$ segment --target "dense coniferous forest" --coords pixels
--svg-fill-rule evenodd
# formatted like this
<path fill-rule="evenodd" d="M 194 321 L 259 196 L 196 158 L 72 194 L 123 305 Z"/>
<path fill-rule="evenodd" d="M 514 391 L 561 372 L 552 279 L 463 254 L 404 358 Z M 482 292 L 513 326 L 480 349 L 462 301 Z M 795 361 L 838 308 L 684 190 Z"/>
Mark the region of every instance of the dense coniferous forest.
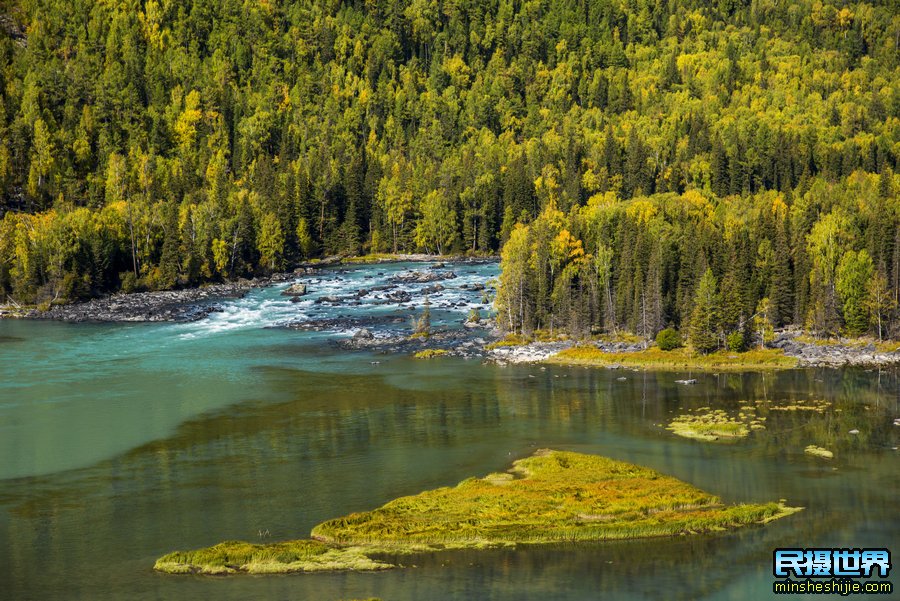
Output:
<path fill-rule="evenodd" d="M 895 1 L 661 0 L 246 0 L 7 0 L 0 11 L 0 295 L 22 303 L 78 299 L 119 289 L 162 289 L 277 270 L 311 256 L 400 251 L 504 253 L 498 303 L 502 324 L 511 330 L 560 329 L 577 335 L 623 329 L 650 336 L 669 324 L 686 330 L 703 315 L 710 327 L 691 333 L 696 347 L 727 345 L 729 333 L 795 323 L 820 333 L 897 335 L 900 280 L 900 46 L 900 10 Z"/>

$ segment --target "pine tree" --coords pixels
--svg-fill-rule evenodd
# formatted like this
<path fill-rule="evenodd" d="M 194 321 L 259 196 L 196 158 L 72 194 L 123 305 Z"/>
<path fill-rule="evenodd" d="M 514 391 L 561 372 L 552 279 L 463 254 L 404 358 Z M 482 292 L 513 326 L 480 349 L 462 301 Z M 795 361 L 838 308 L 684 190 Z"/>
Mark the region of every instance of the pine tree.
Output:
<path fill-rule="evenodd" d="M 711 269 L 707 269 L 700 281 L 694 300 L 694 308 L 692 313 L 689 334 L 689 341 L 694 350 L 703 353 L 707 353 L 717 350 L 720 345 L 719 329 L 720 309 L 720 302 L 716 279 Z"/>
<path fill-rule="evenodd" d="M 787 220 L 782 218 L 777 221 L 775 228 L 775 239 L 772 270 L 768 296 L 770 300 L 772 322 L 777 325 L 783 325 L 790 322 L 793 317 L 793 292 L 791 268 L 791 255 L 788 237 L 786 230 Z"/>
<path fill-rule="evenodd" d="M 269 212 L 264 215 L 261 221 L 257 242 L 257 247 L 260 253 L 260 258 L 263 265 L 270 270 L 276 270 L 282 267 L 285 238 L 281 225 L 274 213 Z"/>
<path fill-rule="evenodd" d="M 711 173 L 711 187 L 713 192 L 720 196 L 724 196 L 728 194 L 729 190 L 729 168 L 727 155 L 721 139 L 717 136 L 713 143 L 710 169 Z"/>
<path fill-rule="evenodd" d="M 180 267 L 180 233 L 178 225 L 178 217 L 176 208 L 173 204 L 167 209 L 164 233 L 164 238 L 159 266 L 159 276 L 158 287 L 162 289 L 169 289 L 174 287 L 178 282 Z"/>

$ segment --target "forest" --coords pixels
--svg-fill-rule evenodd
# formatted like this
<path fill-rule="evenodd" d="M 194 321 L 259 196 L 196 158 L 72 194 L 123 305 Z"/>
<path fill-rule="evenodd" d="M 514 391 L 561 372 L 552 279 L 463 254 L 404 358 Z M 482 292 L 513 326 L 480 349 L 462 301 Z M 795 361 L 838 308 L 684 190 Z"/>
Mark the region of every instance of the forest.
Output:
<path fill-rule="evenodd" d="M 275 271 L 311 257 L 386 252 L 503 254 L 498 304 L 500 322 L 511 331 L 557 330 L 580 336 L 623 329 L 649 336 L 667 326 L 685 328 L 707 317 L 707 346 L 727 344 L 728 335 L 760 325 L 802 325 L 816 333 L 899 335 L 900 252 L 900 9 L 894 1 L 746 0 L 245 0 L 7 0 L 0 10 L 0 299 L 20 303 L 63 302 L 121 290 L 175 288 Z"/>

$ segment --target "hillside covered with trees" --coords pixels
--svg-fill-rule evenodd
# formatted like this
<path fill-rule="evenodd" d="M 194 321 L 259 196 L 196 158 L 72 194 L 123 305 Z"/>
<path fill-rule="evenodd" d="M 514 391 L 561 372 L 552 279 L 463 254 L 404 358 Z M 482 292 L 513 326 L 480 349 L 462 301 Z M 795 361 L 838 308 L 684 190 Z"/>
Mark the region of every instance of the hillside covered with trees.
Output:
<path fill-rule="evenodd" d="M 360 0 L 247 0 L 7 0 L 0 17 L 0 294 L 19 302 L 77 299 L 121 288 L 163 289 L 281 269 L 302 258 L 327 254 L 396 251 L 495 253 L 504 248 L 499 310 L 508 329 L 562 328 L 576 334 L 624 328 L 650 336 L 668 323 L 683 328 L 710 301 L 718 338 L 764 314 L 776 325 L 798 323 L 823 332 L 897 333 L 896 303 L 900 289 L 900 109 L 900 12 L 895 1 L 849 2 L 754 0 Z"/>

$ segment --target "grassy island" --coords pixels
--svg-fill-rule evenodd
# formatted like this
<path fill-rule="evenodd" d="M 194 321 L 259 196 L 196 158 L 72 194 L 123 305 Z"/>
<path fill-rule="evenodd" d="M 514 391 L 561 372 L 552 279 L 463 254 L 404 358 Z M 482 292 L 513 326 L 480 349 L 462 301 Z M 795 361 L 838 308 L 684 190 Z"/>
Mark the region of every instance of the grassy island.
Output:
<path fill-rule="evenodd" d="M 365 571 L 388 569 L 395 566 L 369 558 L 362 549 L 329 545 L 316 540 L 303 539 L 265 544 L 255 544 L 239 541 L 227 541 L 208 548 L 191 551 L 170 553 L 158 559 L 153 569 L 169 573 L 196 573 L 216 575 L 239 573 L 252 573 L 256 574 L 350 570 Z"/>
<path fill-rule="evenodd" d="M 753 524 L 763 524 L 799 510 L 779 503 L 724 505 L 719 498 L 683 482 L 650 469 L 593 455 L 542 449 L 530 457 L 516 461 L 508 472 L 467 479 L 453 487 L 444 487 L 393 500 L 379 508 L 326 521 L 312 529 L 312 539 L 264 545 L 231 542 L 196 551 L 171 553 L 157 561 L 155 569 L 172 573 L 292 572 L 331 569 L 374 570 L 392 566 L 371 558 L 370 554 L 512 545 L 588 541 L 682 535 L 728 530 Z"/>
<path fill-rule="evenodd" d="M 795 368 L 799 364 L 796 358 L 787 356 L 779 349 L 757 349 L 739 353 L 726 351 L 722 351 L 706 354 L 696 353 L 684 348 L 667 351 L 654 347 L 639 351 L 625 352 L 607 352 L 593 346 L 576 346 L 560 352 L 549 358 L 546 362 L 567 365 L 587 365 L 604 367 L 615 366 L 677 371 L 692 370 L 705 371 L 777 369 Z"/>

